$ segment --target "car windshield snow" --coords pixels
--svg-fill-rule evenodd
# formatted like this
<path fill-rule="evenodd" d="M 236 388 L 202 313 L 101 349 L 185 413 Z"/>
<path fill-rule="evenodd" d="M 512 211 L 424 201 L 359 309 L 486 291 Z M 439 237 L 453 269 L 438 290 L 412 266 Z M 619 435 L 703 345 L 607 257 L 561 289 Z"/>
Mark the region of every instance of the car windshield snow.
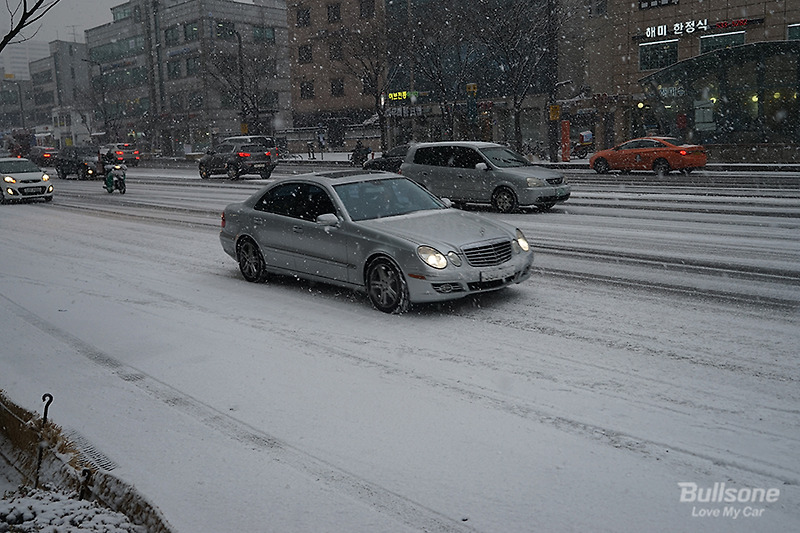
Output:
<path fill-rule="evenodd" d="M 424 210 L 440 209 L 447 208 L 440 200 L 415 183 L 405 178 L 364 181 L 359 182 L 336 185 L 334 189 L 344 205 L 352 220 L 357 221 L 396 216 Z"/>
<path fill-rule="evenodd" d="M 507 148 L 499 147 L 493 147 L 491 148 L 485 148 L 480 150 L 482 154 L 496 166 L 501 168 L 505 168 L 527 166 L 531 166 L 531 163 L 522 155 Z"/>
<path fill-rule="evenodd" d="M 41 172 L 41 169 L 33 163 L 28 160 L 22 159 L 12 161 L 0 162 L 0 173 L 5 174 L 9 174 L 33 172 Z"/>

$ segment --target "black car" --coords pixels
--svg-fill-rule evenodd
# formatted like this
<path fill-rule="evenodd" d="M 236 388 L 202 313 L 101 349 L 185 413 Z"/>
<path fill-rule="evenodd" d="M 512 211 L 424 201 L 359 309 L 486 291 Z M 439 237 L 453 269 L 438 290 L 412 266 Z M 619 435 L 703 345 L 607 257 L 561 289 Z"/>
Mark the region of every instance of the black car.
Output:
<path fill-rule="evenodd" d="M 51 167 L 53 163 L 53 159 L 56 155 L 58 151 L 56 148 L 47 146 L 33 146 L 30 150 L 27 158 L 40 167 Z"/>
<path fill-rule="evenodd" d="M 84 179 L 101 178 L 103 174 L 99 155 L 98 148 L 94 146 L 70 146 L 61 150 L 55 158 L 53 165 L 59 178 L 64 180 L 70 175 L 76 175 L 78 179 Z"/>
<path fill-rule="evenodd" d="M 199 171 L 201 179 L 207 179 L 216 174 L 226 174 L 229 179 L 236 179 L 245 174 L 258 174 L 264 179 L 269 178 L 272 172 L 277 165 L 277 161 L 273 159 L 270 149 L 260 144 L 241 142 L 224 142 L 214 150 L 210 150 L 199 160 Z"/>
<path fill-rule="evenodd" d="M 363 168 L 367 170 L 379 170 L 393 172 L 398 172 L 399 169 L 409 149 L 409 145 L 399 145 L 384 153 L 378 158 L 368 160 L 363 164 Z"/>

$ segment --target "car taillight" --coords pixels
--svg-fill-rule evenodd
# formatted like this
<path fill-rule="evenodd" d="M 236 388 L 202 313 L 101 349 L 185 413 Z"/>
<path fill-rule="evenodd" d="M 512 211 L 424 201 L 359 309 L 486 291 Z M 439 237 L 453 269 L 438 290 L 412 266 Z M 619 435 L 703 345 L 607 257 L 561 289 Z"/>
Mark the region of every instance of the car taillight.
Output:
<path fill-rule="evenodd" d="M 686 156 L 688 152 L 685 150 L 681 150 L 679 151 L 680 155 L 685 156 Z"/>
<path fill-rule="evenodd" d="M 221 227 L 224 228 L 225 228 L 226 223 L 224 211 L 221 215 Z"/>
<path fill-rule="evenodd" d="M 116 151 L 116 153 L 115 151 L 116 155 L 122 155 L 125 153 L 122 151 Z"/>
<path fill-rule="evenodd" d="M 251 155 L 250 153 L 246 152 L 238 152 L 237 156 L 238 155 L 240 157 L 250 157 Z"/>
<path fill-rule="evenodd" d="M 134 150 L 134 155 L 138 155 L 139 153 L 139 151 L 138 150 Z"/>
<path fill-rule="evenodd" d="M 52 156 L 51 155 L 50 153 L 45 153 L 43 154 L 42 154 L 44 158 L 48 158 Z"/>

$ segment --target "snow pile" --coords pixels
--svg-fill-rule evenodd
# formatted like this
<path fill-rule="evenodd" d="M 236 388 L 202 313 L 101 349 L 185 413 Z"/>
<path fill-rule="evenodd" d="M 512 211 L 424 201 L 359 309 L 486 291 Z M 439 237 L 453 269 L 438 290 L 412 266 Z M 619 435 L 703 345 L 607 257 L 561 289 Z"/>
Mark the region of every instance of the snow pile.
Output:
<path fill-rule="evenodd" d="M 146 527 L 132 524 L 124 514 L 106 509 L 93 502 L 78 500 L 74 496 L 65 493 L 40 490 L 29 490 L 22 488 L 19 492 L 8 495 L 0 502 L 0 533 L 19 532 L 65 533 L 95 531 L 106 533 L 146 533 Z"/>

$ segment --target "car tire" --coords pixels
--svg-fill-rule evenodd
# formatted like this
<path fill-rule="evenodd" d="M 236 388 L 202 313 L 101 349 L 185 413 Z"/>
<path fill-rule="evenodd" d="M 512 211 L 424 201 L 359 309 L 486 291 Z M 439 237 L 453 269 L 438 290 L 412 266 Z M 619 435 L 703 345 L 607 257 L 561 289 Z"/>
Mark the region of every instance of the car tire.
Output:
<path fill-rule="evenodd" d="M 554 202 L 548 202 L 541 204 L 537 205 L 537 207 L 540 211 L 545 212 L 545 211 L 549 211 L 557 204 Z"/>
<path fill-rule="evenodd" d="M 665 176 L 669 174 L 671 170 L 669 163 L 665 159 L 661 158 L 656 160 L 653 164 L 653 170 L 656 175 L 661 176 Z"/>
<path fill-rule="evenodd" d="M 269 170 L 262 170 L 260 173 L 260 177 L 263 179 L 268 179 L 270 178 L 272 173 L 272 169 L 267 169 Z"/>
<path fill-rule="evenodd" d="M 500 187 L 494 191 L 492 195 L 491 202 L 492 206 L 499 212 L 504 213 L 509 213 L 515 210 L 517 206 L 517 198 L 514 192 L 510 189 L 506 187 Z"/>
<path fill-rule="evenodd" d="M 391 314 L 399 314 L 405 312 L 410 306 L 407 283 L 401 269 L 392 261 L 384 256 L 374 260 L 368 265 L 366 273 L 366 287 L 368 295 L 374 307 L 380 311 Z"/>
<path fill-rule="evenodd" d="M 207 167 L 200 167 L 199 170 L 199 174 L 202 180 L 203 179 L 208 179 L 211 177 L 211 173 Z"/>
<path fill-rule="evenodd" d="M 237 256 L 240 270 L 246 281 L 253 283 L 261 283 L 267 279 L 266 263 L 258 246 L 251 238 L 243 238 L 237 246 Z"/>
<path fill-rule="evenodd" d="M 609 163 L 603 158 L 598 158 L 594 163 L 593 167 L 595 171 L 599 174 L 608 174 L 611 169 Z"/>
<path fill-rule="evenodd" d="M 237 166 L 232 164 L 229 164 L 226 168 L 226 173 L 228 178 L 232 180 L 238 179 L 240 175 L 239 170 Z"/>

